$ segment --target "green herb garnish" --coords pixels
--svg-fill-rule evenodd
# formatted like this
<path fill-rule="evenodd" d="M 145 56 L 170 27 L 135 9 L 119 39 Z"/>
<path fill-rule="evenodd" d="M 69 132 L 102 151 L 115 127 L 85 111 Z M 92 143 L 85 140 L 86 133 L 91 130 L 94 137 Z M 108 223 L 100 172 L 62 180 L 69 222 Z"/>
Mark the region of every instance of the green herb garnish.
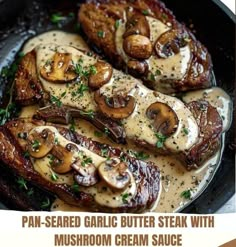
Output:
<path fill-rule="evenodd" d="M 48 208 L 50 205 L 50 199 L 47 197 L 45 201 L 42 202 L 41 207 L 43 209 Z"/>
<path fill-rule="evenodd" d="M 57 107 L 61 107 L 62 105 L 62 103 L 60 99 L 55 96 L 51 95 L 51 99 L 50 97 L 51 102 L 57 106 Z"/>
<path fill-rule="evenodd" d="M 71 189 L 75 192 L 79 192 L 79 186 L 75 181 L 74 183 L 71 187 Z"/>
<path fill-rule="evenodd" d="M 187 128 L 183 128 L 183 131 L 185 135 L 188 135 L 189 134 L 189 130 Z"/>
<path fill-rule="evenodd" d="M 90 110 L 86 112 L 80 111 L 80 115 L 85 116 L 87 116 L 92 119 L 94 118 L 94 111 Z"/>
<path fill-rule="evenodd" d="M 121 195 L 123 203 L 128 203 L 128 199 L 129 195 L 128 193 L 125 193 Z"/>
<path fill-rule="evenodd" d="M 32 144 L 32 148 L 33 150 L 37 150 L 40 146 L 40 142 L 38 140 L 34 140 L 34 142 Z"/>
<path fill-rule="evenodd" d="M 94 136 L 98 137 L 102 137 L 104 135 L 102 133 L 98 131 L 94 131 Z"/>
<path fill-rule="evenodd" d="M 105 135 L 109 135 L 110 133 L 109 129 L 106 127 L 105 126 L 104 131 Z"/>
<path fill-rule="evenodd" d="M 141 12 L 145 15 L 148 15 L 149 14 L 149 10 L 144 10 Z"/>
<path fill-rule="evenodd" d="M 151 156 L 147 154 L 142 151 L 138 152 L 135 152 L 131 150 L 129 150 L 129 154 L 132 156 L 138 158 L 136 159 L 145 160 L 147 159 Z"/>
<path fill-rule="evenodd" d="M 16 182 L 19 184 L 19 188 L 22 189 L 22 188 L 26 190 L 28 190 L 27 183 L 25 179 L 21 177 L 19 177 Z"/>
<path fill-rule="evenodd" d="M 182 197 L 186 199 L 191 199 L 191 189 L 189 189 L 184 191 L 179 195 Z"/>
<path fill-rule="evenodd" d="M 118 28 L 120 25 L 120 20 L 116 20 L 115 23 L 115 29 L 119 29 Z"/>
<path fill-rule="evenodd" d="M 86 166 L 84 165 L 89 164 L 93 162 L 91 157 L 88 157 L 84 158 L 84 159 L 81 163 L 82 166 Z"/>
<path fill-rule="evenodd" d="M 104 31 L 99 30 L 97 33 L 97 36 L 100 38 L 104 38 L 105 36 L 105 35 Z"/>
<path fill-rule="evenodd" d="M 57 176 L 59 175 L 55 174 L 52 170 L 51 173 L 51 180 L 56 181 L 57 181 L 59 177 Z"/>
<path fill-rule="evenodd" d="M 29 197 L 33 195 L 34 193 L 34 189 L 32 188 L 30 188 L 27 193 L 27 197 L 28 195 Z"/>
<path fill-rule="evenodd" d="M 155 136 L 156 136 L 158 140 L 156 144 L 157 148 L 162 148 L 164 144 L 165 140 L 166 142 L 167 137 L 160 133 L 156 133 Z"/>
<path fill-rule="evenodd" d="M 108 148 L 102 148 L 101 150 L 101 154 L 103 157 L 107 157 L 108 153 Z"/>

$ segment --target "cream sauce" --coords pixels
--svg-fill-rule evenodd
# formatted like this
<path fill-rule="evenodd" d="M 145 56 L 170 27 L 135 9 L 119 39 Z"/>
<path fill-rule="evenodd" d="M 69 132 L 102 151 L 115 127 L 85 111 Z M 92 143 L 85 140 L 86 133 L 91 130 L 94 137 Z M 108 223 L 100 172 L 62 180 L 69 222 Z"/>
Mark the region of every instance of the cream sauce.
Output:
<path fill-rule="evenodd" d="M 149 66 L 149 72 L 152 77 L 149 76 L 151 80 L 155 79 L 155 90 L 162 89 L 166 89 L 171 90 L 171 88 L 165 88 L 167 87 L 171 87 L 170 83 L 165 83 L 165 80 L 181 80 L 188 71 L 189 64 L 191 60 L 191 53 L 189 45 L 184 46 L 186 47 L 181 48 L 179 53 L 165 59 L 156 57 L 154 50 L 152 56 L 148 59 L 145 60 Z M 150 39 L 153 46 L 158 38 L 164 33 L 171 29 L 159 20 L 152 17 L 146 17 L 148 21 L 150 29 Z M 131 59 L 125 52 L 123 48 L 123 35 L 126 29 L 125 27 L 126 23 L 121 23 L 116 31 L 116 35 L 115 40 L 117 53 L 121 56 L 126 63 Z"/>
<path fill-rule="evenodd" d="M 202 99 L 207 101 L 213 106 L 217 109 L 223 121 L 223 131 L 227 131 L 230 125 L 232 116 L 232 102 L 229 95 L 222 89 L 218 87 L 213 87 L 213 88 L 201 90 L 187 92 L 183 97 L 183 101 L 187 103 L 198 100 Z"/>
<path fill-rule="evenodd" d="M 185 199 L 181 197 L 181 193 L 186 190 L 191 189 L 191 199 L 198 195 L 201 190 L 207 185 L 217 167 L 216 165 L 221 153 L 219 152 L 211 159 L 199 170 L 187 171 L 179 161 L 174 157 L 169 156 L 155 155 L 150 151 L 141 149 L 134 144 L 130 143 L 123 145 L 116 144 L 108 140 L 105 134 L 99 133 L 103 135 L 100 137 L 96 136 L 97 130 L 94 126 L 87 122 L 83 120 L 76 120 L 76 131 L 94 140 L 99 142 L 108 144 L 114 147 L 120 148 L 122 151 L 127 152 L 130 150 L 137 152 L 143 151 L 150 156 L 146 161 L 151 161 L 158 165 L 160 169 L 162 177 L 162 190 L 160 194 L 160 198 L 157 205 L 153 208 L 153 211 L 158 212 L 174 212 L 181 209 L 192 200 Z M 74 207 L 69 205 L 58 199 L 53 203 L 51 210 L 59 211 L 81 211 L 81 208 Z"/>
<path fill-rule="evenodd" d="M 154 155 L 145 149 L 145 153 L 151 155 L 147 160 L 155 162 L 161 170 L 162 178 L 162 192 L 160 196 L 160 200 L 155 210 L 157 212 L 173 212 L 182 209 L 184 205 L 185 205 L 192 201 L 184 199 L 180 196 L 182 192 L 191 188 L 191 193 L 193 197 L 198 195 L 201 190 L 207 185 L 217 167 L 216 164 L 221 154 L 219 151 L 214 158 L 210 159 L 203 168 L 195 171 L 186 171 L 185 169 L 175 157 L 168 156 Z M 120 148 L 123 151 L 127 151 L 132 150 L 138 152 L 144 150 L 131 143 L 122 146 L 114 143 L 108 140 L 105 134 L 99 133 L 103 135 L 98 137 L 97 134 L 98 130 L 89 123 L 80 119 L 76 123 L 76 131 L 81 134 L 91 138 L 102 143 L 106 143 L 112 146 Z M 120 74 L 114 70 L 113 77 L 110 83 L 118 76 L 123 83 L 119 83 L 120 90 L 124 89 L 126 92 L 135 93 L 140 93 L 140 89 L 134 92 L 130 89 L 129 85 L 133 83 L 134 79 L 129 76 L 122 74 Z M 51 208 L 52 211 L 56 210 L 67 211 L 85 211 L 87 210 L 69 205 L 57 198 Z M 42 35 L 39 43 L 28 41 L 28 44 L 32 44 L 30 49 L 25 46 L 25 51 L 29 51 L 35 46 L 41 43 L 45 44 L 54 42 L 52 37 L 47 40 L 48 35 Z M 37 109 L 37 105 L 32 107 L 24 107 L 22 110 L 21 117 L 31 117 Z M 59 43 L 62 38 L 60 38 L 61 32 L 55 31 L 58 38 L 56 42 L 57 44 L 66 45 L 70 45 L 70 43 Z M 229 114 L 223 113 L 227 116 L 231 115 L 231 109 L 228 108 Z M 224 118 L 230 123 L 229 116 Z M 186 102 L 191 99 L 183 97 Z M 140 126 L 140 131 L 146 132 L 141 128 L 145 128 Z M 225 110 L 224 112 L 227 112 L 227 104 Z M 66 36 L 69 40 L 72 37 Z M 46 172 L 50 174 L 50 169 Z M 195 96 L 191 93 L 191 97 Z M 136 79 L 135 84 L 138 84 Z M 148 94 L 148 89 L 145 94 Z M 136 116 L 132 116 L 133 119 Z"/>
<path fill-rule="evenodd" d="M 132 173 L 128 170 L 130 177 L 130 182 L 127 187 L 123 190 L 119 190 L 119 191 L 112 189 L 104 182 L 102 180 L 96 184 L 92 186 L 88 187 L 79 186 L 79 191 L 85 192 L 94 196 L 95 201 L 99 204 L 103 206 L 107 206 L 113 208 L 119 207 L 124 205 L 123 195 L 127 193 L 128 197 L 124 199 L 129 203 L 131 199 L 136 195 L 137 189 L 138 180 L 135 181 Z M 51 169 L 50 160 L 50 156 L 46 156 L 39 159 L 35 159 L 31 158 L 34 168 L 42 177 L 52 183 L 61 184 L 66 184 L 72 186 L 74 183 L 74 178 L 73 180 L 74 172 L 69 172 L 65 174 L 59 174 L 55 172 Z M 57 138 L 58 144 L 64 147 L 70 143 L 78 147 L 79 152 L 74 152 L 72 158 L 72 163 L 73 163 L 80 158 L 80 152 L 84 152 L 82 153 L 93 160 L 92 161 L 96 168 L 101 164 L 106 161 L 106 158 L 102 157 L 79 145 L 69 141 L 59 134 L 56 128 L 51 126 L 41 126 L 33 129 L 32 131 L 36 131 L 40 133 L 45 129 L 49 129 L 55 134 L 55 138 Z M 52 174 L 56 174 L 57 179 L 52 179 Z"/>
<path fill-rule="evenodd" d="M 25 44 L 22 51 L 25 54 L 29 52 L 37 46 L 41 44 L 56 43 L 54 44 L 62 45 L 71 46 L 81 50 L 89 50 L 88 46 L 87 45 L 83 39 L 79 35 L 61 31 L 57 30 L 53 30 L 55 31 L 51 31 L 43 33 L 32 38 L 27 42 Z"/>
<path fill-rule="evenodd" d="M 154 93 L 154 91 L 147 89 L 140 81 L 117 70 L 113 69 L 113 75 L 111 80 L 100 89 L 103 94 L 107 96 L 111 96 L 118 92 L 126 94 L 134 95 L 136 102 L 136 107 L 132 115 L 122 121 L 128 138 L 138 138 L 139 140 L 143 140 L 152 145 L 155 145 L 157 141 L 154 130 L 150 128 L 151 122 L 146 116 L 146 110 L 149 105 L 157 101 L 165 103 L 171 107 L 175 111 L 179 121 L 177 131 L 170 137 L 165 140 L 165 147 L 174 152 L 182 151 L 191 147 L 198 140 L 198 126 L 192 114 L 181 101 L 176 98 L 159 93 Z M 72 93 L 77 88 L 79 83 L 59 84 L 48 82 L 39 75 L 41 81 L 45 90 L 49 92 L 52 95 L 57 97 L 64 104 L 88 111 L 90 110 L 95 111 L 96 107 L 93 97 L 93 93 L 86 91 L 82 97 L 76 98 L 72 97 Z M 88 68 L 96 63 L 96 59 L 85 54 L 71 47 L 65 46 L 57 46 L 52 44 L 36 46 L 37 56 L 37 64 L 38 72 L 44 66 L 46 61 L 52 58 L 55 52 L 55 50 L 62 53 L 68 52 L 72 54 L 73 63 L 77 63 L 78 59 L 82 59 L 84 68 Z M 183 135 L 183 128 L 188 128 L 188 134 Z M 87 80 L 82 83 L 87 83 Z M 64 94 L 63 98 L 60 96 Z"/>

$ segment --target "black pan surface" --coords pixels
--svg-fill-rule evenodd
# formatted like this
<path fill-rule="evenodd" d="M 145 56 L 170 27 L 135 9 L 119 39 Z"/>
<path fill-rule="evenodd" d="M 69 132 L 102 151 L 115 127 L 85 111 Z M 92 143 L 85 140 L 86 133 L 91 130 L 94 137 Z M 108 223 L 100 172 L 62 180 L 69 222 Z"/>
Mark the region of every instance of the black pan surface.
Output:
<path fill-rule="evenodd" d="M 166 4 L 174 13 L 179 21 L 185 23 L 188 27 L 192 27 L 197 37 L 208 49 L 213 58 L 214 69 L 217 85 L 221 87 L 234 99 L 235 87 L 235 15 L 218 0 L 180 0 L 176 1 L 168 0 L 163 0 Z M 5 66 L 9 66 L 17 56 L 17 53 L 25 40 L 34 35 L 52 29 L 61 29 L 75 32 L 79 32 L 79 28 L 76 24 L 77 9 L 82 1 L 39 0 L 35 1 L 25 0 L 2 0 L 0 3 L 0 71 Z M 236 146 L 235 135 L 235 113 L 230 130 L 226 134 L 225 148 L 220 165 L 216 173 L 203 193 L 182 211 L 186 213 L 213 213 L 223 205 L 235 192 L 235 150 Z M 9 82 L 0 76 L 0 104 L 4 107 L 4 101 L 7 96 L 6 92 L 9 88 Z M 51 14 L 61 12 L 69 17 L 64 21 L 54 25 L 50 20 Z M 0 202 L 4 203 L 10 209 L 17 209 L 16 205 L 12 205 L 0 192 Z M 4 174 L 4 179 L 9 180 L 8 175 L 8 170 Z M 39 191 L 39 199 L 41 195 Z"/>

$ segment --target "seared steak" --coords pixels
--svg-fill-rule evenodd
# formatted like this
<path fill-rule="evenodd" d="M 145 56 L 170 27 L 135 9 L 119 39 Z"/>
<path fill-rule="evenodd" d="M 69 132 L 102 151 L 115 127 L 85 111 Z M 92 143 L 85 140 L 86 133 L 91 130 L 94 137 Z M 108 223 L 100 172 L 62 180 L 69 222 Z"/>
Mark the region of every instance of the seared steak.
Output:
<path fill-rule="evenodd" d="M 158 167 L 152 163 L 138 160 L 122 152 L 118 149 L 113 148 L 91 140 L 77 133 L 72 132 L 65 128 L 64 127 L 56 126 L 61 135 L 65 137 L 68 140 L 81 145 L 82 146 L 97 154 L 102 155 L 102 149 L 106 148 L 107 150 L 106 155 L 111 158 L 114 157 L 119 157 L 126 162 L 127 162 L 129 171 L 131 172 L 135 179 L 137 188 L 137 192 L 130 202 L 124 202 L 124 205 L 116 208 L 113 208 L 100 205 L 95 201 L 93 195 L 83 191 L 75 192 L 72 187 L 64 183 L 54 183 L 51 181 L 44 179 L 34 168 L 33 164 L 30 159 L 24 156 L 27 146 L 26 137 L 33 128 L 37 126 L 43 126 L 47 124 L 42 121 L 32 121 L 21 119 L 13 121 L 11 121 L 0 127 L 0 155 L 1 159 L 13 172 L 17 174 L 50 192 L 56 195 L 64 201 L 69 204 L 81 207 L 85 207 L 87 210 L 105 212 L 142 212 L 150 210 L 154 205 L 158 197 L 160 190 L 160 173 Z M 18 134 L 20 133 L 24 133 L 24 138 Z"/>
<path fill-rule="evenodd" d="M 201 100 L 202 101 L 194 101 L 187 104 L 187 107 L 190 109 L 197 121 L 200 129 L 199 138 L 198 142 L 189 150 L 187 150 L 180 155 L 181 159 L 182 159 L 184 164 L 188 170 L 195 168 L 197 168 L 216 153 L 220 146 L 221 135 L 222 131 L 222 119 L 219 114 L 216 108 L 215 108 L 205 101 Z"/>
<path fill-rule="evenodd" d="M 168 93 L 191 90 L 210 86 L 212 65 L 210 56 L 207 50 L 184 25 L 177 22 L 172 12 L 168 10 L 162 2 L 158 0 L 146 0 L 128 1 L 101 0 L 97 1 L 93 0 L 88 0 L 87 3 L 81 5 L 79 12 L 79 21 L 91 44 L 95 44 L 107 57 L 112 64 L 117 68 L 122 69 L 143 80 L 148 86 L 161 92 Z M 177 56 L 181 57 L 177 64 L 172 64 L 172 58 L 175 56 L 178 60 Z M 181 69 L 177 68 L 181 62 Z M 185 70 L 184 74 L 179 70 Z M 167 69 L 172 66 L 173 69 Z"/>

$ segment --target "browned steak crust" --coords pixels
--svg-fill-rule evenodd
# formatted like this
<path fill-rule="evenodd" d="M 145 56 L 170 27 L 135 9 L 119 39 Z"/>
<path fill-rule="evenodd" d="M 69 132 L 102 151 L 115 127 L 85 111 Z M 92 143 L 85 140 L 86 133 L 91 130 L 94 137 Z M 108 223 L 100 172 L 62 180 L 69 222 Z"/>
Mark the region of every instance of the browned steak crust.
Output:
<path fill-rule="evenodd" d="M 3 126 L 0 127 L 0 155 L 1 159 L 12 171 L 42 188 L 53 193 L 67 203 L 73 205 L 83 207 L 90 211 L 113 212 L 132 212 L 136 213 L 151 209 L 158 197 L 160 188 L 160 172 L 157 166 L 152 163 L 147 163 L 129 156 L 123 153 L 119 150 L 94 141 L 78 134 L 72 132 L 65 128 L 57 126 L 60 133 L 67 139 L 79 144 L 100 155 L 102 155 L 102 148 L 106 147 L 108 151 L 107 155 L 111 157 L 115 156 L 122 157 L 127 161 L 130 170 L 134 176 L 136 181 L 138 180 L 137 194 L 127 205 L 114 209 L 102 206 L 101 206 L 95 202 L 92 195 L 81 192 L 74 192 L 71 187 L 65 184 L 56 184 L 42 178 L 33 168 L 31 161 L 23 156 L 25 148 L 26 141 L 18 138 L 18 133 L 24 132 L 28 133 L 34 127 L 40 125 L 45 125 L 45 122 L 41 121 L 30 121 L 21 119 L 9 122 Z"/>
<path fill-rule="evenodd" d="M 211 83 L 212 69 L 212 64 L 210 56 L 206 48 L 201 43 L 197 41 L 194 35 L 183 25 L 177 22 L 171 11 L 167 9 L 163 3 L 157 0 L 147 0 L 127 1 L 102 0 L 96 1 L 92 0 L 88 0 L 86 4 L 82 4 L 79 11 L 79 22 L 81 23 L 83 30 L 89 39 L 90 43 L 95 45 L 102 50 L 114 67 L 127 71 L 127 65 L 121 56 L 117 53 L 115 41 L 116 23 L 117 20 L 124 20 L 128 8 L 133 8 L 133 12 L 154 17 L 160 20 L 164 23 L 171 23 L 172 29 L 183 30 L 187 35 L 190 41 L 191 53 L 191 61 L 187 72 L 181 80 L 176 80 L 171 78 L 163 79 L 161 83 L 163 86 L 157 88 L 155 81 L 150 80 L 150 77 L 145 74 L 137 76 L 137 72 L 131 75 L 141 78 L 148 86 L 165 93 L 183 91 L 209 87 Z M 103 31 L 101 35 L 98 34 L 99 31 Z M 149 9 L 149 14 L 145 13 Z M 129 14 L 126 15 L 129 19 Z"/>
<path fill-rule="evenodd" d="M 184 162 L 183 162 L 188 170 L 195 168 L 197 168 L 216 153 L 220 146 L 220 142 L 222 130 L 222 119 L 219 114 L 216 108 L 215 108 L 205 101 L 194 101 L 187 104 L 187 106 L 193 114 L 198 124 L 200 132 L 199 135 L 199 139 L 197 143 L 189 150 L 181 154 L 181 157 Z"/>

